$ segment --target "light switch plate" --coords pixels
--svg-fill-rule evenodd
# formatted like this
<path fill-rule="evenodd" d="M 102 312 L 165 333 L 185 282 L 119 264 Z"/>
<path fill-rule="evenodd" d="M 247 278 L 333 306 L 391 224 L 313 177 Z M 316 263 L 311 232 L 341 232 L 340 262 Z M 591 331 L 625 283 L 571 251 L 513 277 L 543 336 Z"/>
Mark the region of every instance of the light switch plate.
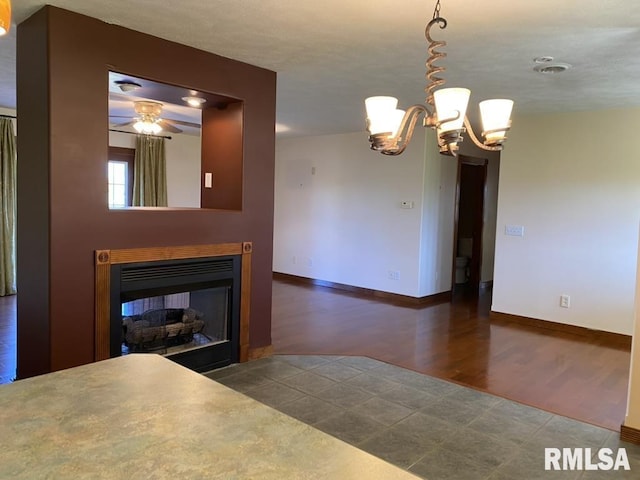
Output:
<path fill-rule="evenodd" d="M 205 174 L 205 188 L 212 188 L 212 173 L 208 172 L 206 173 Z"/>
<path fill-rule="evenodd" d="M 505 228 L 505 235 L 523 237 L 524 235 L 524 226 L 514 225 L 506 225 Z"/>

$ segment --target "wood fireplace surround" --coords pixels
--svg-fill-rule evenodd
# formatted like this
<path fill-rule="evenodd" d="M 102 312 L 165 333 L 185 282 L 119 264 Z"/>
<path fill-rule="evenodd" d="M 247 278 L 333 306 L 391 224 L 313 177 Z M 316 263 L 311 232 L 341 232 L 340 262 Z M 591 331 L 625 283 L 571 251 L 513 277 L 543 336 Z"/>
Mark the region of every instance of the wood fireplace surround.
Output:
<path fill-rule="evenodd" d="M 98 361 L 110 358 L 111 302 L 111 265 L 117 265 L 144 262 L 149 262 L 217 257 L 231 255 L 241 255 L 240 316 L 239 349 L 239 359 L 241 363 L 247 361 L 249 356 L 249 332 L 250 310 L 251 280 L 251 257 L 253 248 L 251 242 L 190 246 L 103 250 L 95 251 L 95 290 L 96 294 L 95 331 L 95 360 Z"/>

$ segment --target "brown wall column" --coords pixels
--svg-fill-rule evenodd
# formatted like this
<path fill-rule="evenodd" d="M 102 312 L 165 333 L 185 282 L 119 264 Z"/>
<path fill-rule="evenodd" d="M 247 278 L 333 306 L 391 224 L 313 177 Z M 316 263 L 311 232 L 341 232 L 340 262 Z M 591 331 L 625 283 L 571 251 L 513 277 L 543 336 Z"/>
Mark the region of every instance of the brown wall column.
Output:
<path fill-rule="evenodd" d="M 113 25 L 48 5 L 18 26 L 18 106 L 19 113 L 18 270 L 18 374 L 21 378 L 92 362 L 94 357 L 94 256 L 96 250 L 226 243 L 252 241 L 251 349 L 271 345 L 271 297 L 276 73 Z M 190 210 L 170 209 L 111 211 L 107 208 L 108 84 L 109 70 L 165 83 L 239 99 L 244 107 L 242 146 L 242 204 L 237 210 L 196 209 Z"/>

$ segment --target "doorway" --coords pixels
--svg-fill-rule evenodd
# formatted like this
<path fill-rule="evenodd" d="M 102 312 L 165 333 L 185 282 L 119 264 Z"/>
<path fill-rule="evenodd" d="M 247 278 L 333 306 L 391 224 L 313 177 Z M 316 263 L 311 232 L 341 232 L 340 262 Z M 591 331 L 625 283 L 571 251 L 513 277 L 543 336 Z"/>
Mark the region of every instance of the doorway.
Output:
<path fill-rule="evenodd" d="M 468 157 L 460 155 L 458 159 L 458 169 L 455 220 L 453 282 L 452 291 L 457 292 L 478 293 L 482 278 L 482 262 L 485 195 L 487 175 L 487 159 Z"/>

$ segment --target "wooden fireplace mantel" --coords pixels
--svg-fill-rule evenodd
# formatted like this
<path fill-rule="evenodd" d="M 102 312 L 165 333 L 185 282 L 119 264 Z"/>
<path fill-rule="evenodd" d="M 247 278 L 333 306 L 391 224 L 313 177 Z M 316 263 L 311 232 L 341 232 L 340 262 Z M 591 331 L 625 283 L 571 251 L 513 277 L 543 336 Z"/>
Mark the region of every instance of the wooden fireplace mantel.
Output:
<path fill-rule="evenodd" d="M 248 242 L 234 243 L 187 246 L 142 248 L 136 249 L 101 250 L 95 251 L 95 342 L 94 355 L 95 361 L 105 360 L 110 357 L 110 307 L 111 265 L 142 262 L 189 259 L 233 255 L 241 255 L 240 323 L 240 350 L 239 354 L 240 362 L 247 362 L 249 355 L 249 338 L 252 242 Z"/>

